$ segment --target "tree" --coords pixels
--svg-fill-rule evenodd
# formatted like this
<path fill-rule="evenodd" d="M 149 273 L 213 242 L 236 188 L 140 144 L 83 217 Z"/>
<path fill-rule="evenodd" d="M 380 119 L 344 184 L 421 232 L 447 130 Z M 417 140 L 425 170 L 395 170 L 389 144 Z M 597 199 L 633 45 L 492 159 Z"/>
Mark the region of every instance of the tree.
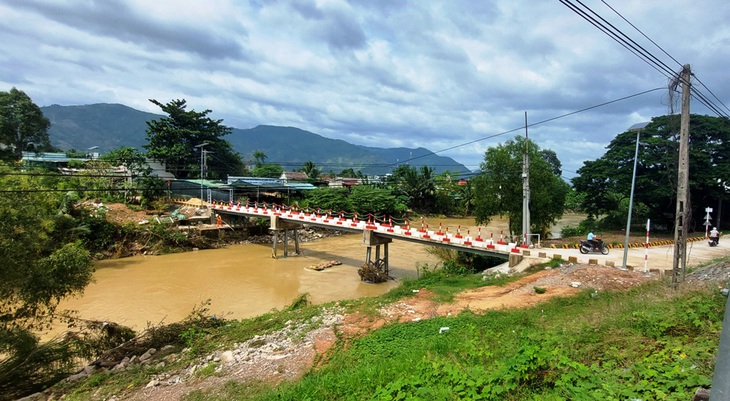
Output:
<path fill-rule="evenodd" d="M 385 215 L 390 216 L 401 216 L 406 210 L 406 206 L 398 201 L 397 197 L 392 194 L 390 190 L 377 188 L 364 185 L 359 185 L 352 188 L 349 198 L 353 211 L 357 211 L 361 219 L 365 219 L 368 214 L 372 214 L 374 218 L 380 218 Z"/>
<path fill-rule="evenodd" d="M 144 206 L 149 206 L 151 202 L 157 199 L 164 194 L 164 183 L 158 178 L 151 175 L 152 170 L 147 163 L 145 155 L 137 149 L 132 147 L 120 147 L 103 155 L 98 159 L 105 165 L 101 167 L 116 166 L 124 166 L 127 171 L 127 176 L 125 182 L 125 187 L 129 192 L 125 191 L 125 201 L 131 196 L 135 196 L 140 195 L 140 203 Z"/>
<path fill-rule="evenodd" d="M 551 166 L 553 174 L 557 176 L 562 176 L 562 165 L 555 151 L 548 149 L 541 149 L 540 152 L 540 157 L 544 160 Z"/>
<path fill-rule="evenodd" d="M 464 217 L 468 216 L 471 212 L 474 204 L 474 184 L 469 180 L 464 184 L 459 186 L 459 208 Z"/>
<path fill-rule="evenodd" d="M 256 177 L 279 178 L 284 171 L 280 164 L 262 164 L 255 167 L 251 174 Z"/>
<path fill-rule="evenodd" d="M 313 161 L 307 161 L 302 168 L 301 171 L 305 172 L 310 179 L 315 180 L 319 177 L 320 173 L 320 170 L 318 169 Z"/>
<path fill-rule="evenodd" d="M 347 178 L 358 178 L 362 179 L 365 178 L 362 172 L 363 171 L 358 170 L 356 173 L 353 168 L 347 168 L 343 170 L 342 170 L 340 174 L 338 174 L 342 177 Z"/>
<path fill-rule="evenodd" d="M 640 136 L 641 145 L 637 162 L 635 187 L 633 204 L 635 209 L 633 216 L 638 221 L 650 217 L 654 226 L 669 229 L 674 226 L 674 212 L 676 201 L 678 150 L 679 116 L 660 116 L 652 119 L 651 123 L 642 129 Z M 692 115 L 690 121 L 689 185 L 692 214 L 688 220 L 691 227 L 700 228 L 703 222 L 704 208 L 727 201 L 730 196 L 728 181 L 730 171 L 730 119 Z M 608 227 L 622 227 L 626 223 L 633 170 L 633 161 L 636 148 L 636 133 L 627 131 L 616 136 L 610 143 L 605 154 L 599 159 L 585 162 L 572 182 L 576 190 L 585 194 L 581 207 L 594 216 L 603 216 L 602 223 Z"/>
<path fill-rule="evenodd" d="M 46 151 L 51 149 L 48 133 L 50 122 L 42 113 L 39 107 L 22 91 L 13 88 L 8 92 L 0 92 L 0 160 L 11 161 L 21 160 L 23 151 Z"/>
<path fill-rule="evenodd" d="M 197 112 L 193 110 L 187 111 L 186 100 L 173 100 L 166 104 L 150 99 L 152 103 L 160 107 L 169 116 L 156 120 L 148 121 L 147 138 L 148 142 L 144 147 L 148 152 L 146 156 L 166 162 L 169 171 L 179 178 L 185 178 L 200 177 L 200 163 L 202 148 L 212 157 L 206 160 L 207 170 L 210 174 L 207 178 L 216 179 L 221 179 L 228 175 L 242 174 L 244 170 L 243 163 L 240 155 L 233 150 L 231 144 L 222 137 L 231 133 L 231 128 L 223 125 L 221 120 L 213 120 L 207 116 L 212 110 Z M 207 144 L 203 147 L 197 145 Z"/>
<path fill-rule="evenodd" d="M 420 211 L 430 211 L 433 209 L 436 197 L 436 187 L 435 183 L 434 170 L 426 166 L 421 166 L 420 172 L 414 167 L 407 165 L 399 165 L 393 172 L 391 179 L 393 180 L 397 193 L 407 197 L 409 206 Z"/>
<path fill-rule="evenodd" d="M 144 154 L 134 147 L 122 146 L 100 156 L 98 159 L 114 166 L 124 166 L 135 175 L 140 175 L 149 172 L 150 168 L 146 162 L 146 158 Z"/>
<path fill-rule="evenodd" d="M 10 191 L 0 194 L 0 356 L 6 353 L 13 354 L 28 338 L 34 338 L 33 331 L 46 323 L 63 297 L 82 291 L 91 280 L 93 269 L 89 254 L 79 242 L 73 240 L 79 228 L 67 222 L 73 222 L 69 209 L 57 193 L 38 191 L 47 187 L 46 183 L 56 186 L 51 177 L 39 176 L 21 176 L 0 174 L 0 188 Z M 0 173 L 6 173 L 10 171 L 7 167 L 0 166 Z"/>
<path fill-rule="evenodd" d="M 493 215 L 506 215 L 509 220 L 510 235 L 518 231 L 522 224 L 523 187 L 522 174 L 522 166 L 525 149 L 525 139 L 519 136 L 505 144 L 487 149 L 481 167 L 482 173 L 474 179 L 474 198 L 476 224 L 487 223 Z M 562 216 L 565 198 L 570 186 L 555 173 L 554 165 L 546 161 L 537 145 L 530 141 L 526 147 L 530 160 L 530 214 L 531 230 L 546 235 L 550 227 Z"/>
<path fill-rule="evenodd" d="M 350 213 L 352 207 L 348 198 L 348 191 L 344 188 L 334 188 L 322 187 L 306 192 L 307 205 L 314 208 L 320 208 L 323 210 L 332 210 L 334 213 L 338 213 L 343 210 Z"/>
<path fill-rule="evenodd" d="M 257 150 L 253 152 L 253 156 L 255 161 L 255 166 L 258 167 L 264 164 L 267 157 L 264 152 L 260 150 Z"/>

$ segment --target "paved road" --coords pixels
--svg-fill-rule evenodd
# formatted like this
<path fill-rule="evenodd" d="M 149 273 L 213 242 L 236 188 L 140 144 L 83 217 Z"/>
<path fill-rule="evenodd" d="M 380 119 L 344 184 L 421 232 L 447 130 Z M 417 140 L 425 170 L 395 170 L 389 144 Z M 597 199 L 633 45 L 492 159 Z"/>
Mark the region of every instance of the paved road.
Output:
<path fill-rule="evenodd" d="M 687 246 L 687 265 L 691 267 L 698 266 L 718 258 L 730 256 L 730 237 L 715 247 L 710 247 L 706 241 L 689 242 Z M 549 258 L 555 255 L 561 255 L 562 259 L 567 260 L 571 256 L 577 257 L 579 263 L 588 263 L 590 259 L 597 259 L 599 265 L 606 265 L 608 261 L 613 261 L 616 267 L 622 267 L 624 249 L 611 249 L 609 255 L 603 255 L 599 253 L 581 254 L 578 249 L 561 249 L 543 248 L 531 250 L 531 256 L 536 256 L 538 252 L 545 252 Z M 648 247 L 647 269 L 671 270 L 673 265 L 674 245 Z M 627 265 L 633 267 L 635 271 L 643 271 L 645 264 L 645 248 L 629 248 L 627 258 Z"/>

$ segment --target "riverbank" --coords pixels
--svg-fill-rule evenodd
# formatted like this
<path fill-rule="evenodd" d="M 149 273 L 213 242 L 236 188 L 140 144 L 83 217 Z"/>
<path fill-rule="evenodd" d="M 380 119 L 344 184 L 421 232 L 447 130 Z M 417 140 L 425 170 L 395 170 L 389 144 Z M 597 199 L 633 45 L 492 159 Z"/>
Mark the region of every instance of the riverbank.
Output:
<path fill-rule="evenodd" d="M 400 316 L 397 320 L 410 323 L 460 315 L 465 309 L 482 314 L 481 306 L 494 300 L 498 307 L 529 307 L 530 303 L 520 304 L 523 300 L 543 302 L 554 295 L 571 296 L 570 291 L 580 291 L 581 287 L 562 284 L 552 287 L 536 279 L 517 288 L 497 286 L 496 293 L 478 292 L 472 293 L 462 301 L 468 303 L 464 308 L 450 309 L 441 306 L 444 302 L 431 298 L 436 294 L 429 289 L 434 283 L 418 288 L 419 292 L 394 305 L 395 312 L 379 309 L 385 304 L 392 304 L 392 296 L 377 300 L 327 302 L 303 316 L 291 311 L 283 304 L 278 308 L 284 312 L 269 314 L 271 306 L 251 315 L 259 318 L 237 320 L 212 319 L 222 323 L 224 327 L 166 325 L 183 329 L 172 336 L 175 342 L 154 344 L 143 341 L 135 347 L 134 353 L 125 354 L 130 360 L 108 360 L 86 369 L 73 386 L 102 379 L 108 384 L 118 379 L 128 387 L 130 382 L 148 385 L 150 389 L 172 386 L 179 382 L 194 387 L 200 380 L 221 375 L 230 376 L 232 372 L 217 369 L 231 357 L 242 360 L 234 367 L 242 372 L 257 368 L 242 363 L 254 359 L 244 349 L 260 348 L 270 340 L 258 338 L 241 349 L 253 334 L 262 335 L 279 329 L 296 333 L 291 344 L 273 342 L 268 353 L 262 354 L 269 367 L 263 370 L 272 372 L 273 378 L 282 377 L 285 382 L 291 378 L 281 373 L 295 370 L 286 366 L 285 355 L 300 348 L 312 350 L 308 345 L 297 342 L 303 336 L 297 326 L 301 323 L 311 331 L 316 330 L 317 317 L 326 307 L 344 308 L 344 312 L 334 313 L 342 316 L 342 321 L 336 319 L 330 337 L 337 339 L 346 333 L 339 328 L 351 327 L 353 332 L 346 337 L 354 339 L 371 330 L 394 324 L 390 316 Z M 264 296 L 273 291 L 282 290 L 293 298 L 307 291 L 302 285 L 302 278 L 319 292 L 336 288 L 342 290 L 342 284 L 327 284 L 326 280 L 336 274 L 344 274 L 348 276 L 344 283 L 359 283 L 358 278 L 346 269 L 361 264 L 362 247 L 358 238 L 346 237 L 331 243 L 328 238 L 304 250 L 304 257 L 281 259 L 274 263 L 270 256 L 270 246 L 247 247 L 244 255 L 237 255 L 229 267 L 220 262 L 225 258 L 219 250 L 213 250 L 160 257 L 146 257 L 145 259 L 157 261 L 170 259 L 168 264 L 154 268 L 140 266 L 139 271 L 163 273 L 162 277 L 142 279 L 131 288 L 111 297 L 115 306 L 137 312 L 158 309 L 154 304 L 158 299 L 165 302 L 158 307 L 166 311 L 172 301 L 165 291 L 169 289 L 175 294 L 187 294 L 180 286 L 192 283 L 195 287 L 190 293 L 202 296 L 213 293 L 217 297 L 229 287 L 231 293 L 251 292 L 250 283 L 271 284 L 248 301 L 223 302 L 227 307 L 248 304 L 269 305 Z M 117 275 L 108 281 L 116 288 L 130 277 L 129 264 L 139 257 L 116 261 L 101 269 L 101 273 L 109 273 Z M 331 260 L 331 249 L 338 255 L 351 254 L 342 266 L 322 272 L 306 271 L 306 265 L 311 265 L 314 260 Z M 313 355 L 315 365 L 308 365 L 294 353 L 292 365 L 315 366 L 330 353 L 325 336 L 312 338 L 311 344 L 319 344 L 320 350 L 305 355 Z M 251 263 L 252 251 L 262 251 L 261 259 L 254 259 L 255 271 L 276 272 L 274 280 L 248 277 L 254 270 L 241 275 L 241 263 Z M 595 272 L 611 282 L 620 284 L 627 280 L 616 269 L 596 268 Z M 237 275 L 221 281 L 211 287 L 204 283 L 210 277 L 219 277 L 222 271 L 232 272 Z M 583 277 L 570 276 L 571 282 L 590 283 L 600 279 L 583 273 L 591 269 L 582 269 Z M 306 272 L 303 276 L 290 284 L 285 279 L 291 272 Z M 167 312 L 162 312 L 166 322 L 175 322 L 183 317 L 176 318 Z M 193 256 L 200 256 L 202 266 L 193 270 Z M 142 304 L 135 306 L 124 304 L 128 299 L 139 300 Z M 371 301 L 380 304 L 374 312 L 367 306 Z M 413 244 L 395 253 L 399 254 L 414 249 Z M 183 297 L 185 302 L 198 302 L 188 295 Z M 546 290 L 538 298 L 535 287 Z M 127 392 L 114 390 L 111 394 L 122 394 L 127 398 Z M 290 306 L 299 301 L 290 298 L 287 302 Z M 243 332 L 233 333 L 231 328 L 240 328 Z M 467 220 L 454 223 L 466 226 Z M 149 362 L 138 366 L 139 359 Z M 95 288 L 89 287 L 87 294 L 92 293 Z M 225 253 L 239 247 L 233 245 Z M 229 316 L 216 312 L 215 316 Z M 144 294 L 155 294 L 150 299 Z M 108 316 L 120 316 L 114 312 Z M 160 322 L 160 318 L 148 320 Z M 318 305 L 324 301 L 314 300 Z M 270 237 L 266 236 L 266 246 Z"/>
<path fill-rule="evenodd" d="M 251 394 L 264 393 L 284 383 L 297 383 L 304 373 L 311 372 L 316 377 L 337 369 L 342 354 L 379 329 L 393 330 L 399 323 L 401 336 L 410 328 L 451 336 L 467 335 L 461 321 L 484 315 L 487 311 L 526 308 L 519 319 L 538 319 L 533 323 L 541 327 L 541 339 L 556 335 L 547 327 L 559 326 L 571 333 L 569 321 L 577 320 L 599 329 L 606 325 L 612 326 L 607 347 L 618 338 L 629 336 L 611 315 L 622 305 L 630 305 L 634 296 L 643 310 L 654 308 L 654 302 L 685 302 L 680 294 L 705 291 L 703 298 L 714 299 L 713 304 L 720 308 L 710 321 L 721 321 L 723 301 L 716 298 L 716 286 L 728 283 L 730 263 L 724 261 L 703 267 L 690 274 L 682 290 L 672 296 L 666 293 L 660 277 L 596 266 L 556 264 L 530 269 L 525 273 L 514 272 L 511 278 L 501 275 L 486 275 L 477 288 L 464 291 L 452 288 L 450 301 L 439 285 L 413 282 L 384 298 L 305 307 L 302 297 L 283 311 L 254 318 L 217 324 L 199 316 L 180 332 L 174 344 L 145 344 L 143 336 L 135 340 L 132 354 L 112 353 L 115 358 L 103 357 L 67 381 L 37 396 L 39 400 L 65 393 L 69 399 L 159 400 L 248 398 Z M 703 379 L 688 379 L 688 385 L 707 384 L 713 355 L 698 356 L 691 344 L 683 344 L 682 349 Z M 507 343 L 493 344 L 488 349 L 513 349 L 515 342 L 524 341 L 524 335 L 504 337 Z M 699 342 L 708 333 L 716 341 L 717 331 L 703 326 L 694 341 Z M 287 384 L 284 393 L 303 395 L 301 385 Z M 397 353 L 405 344 L 388 342 L 380 345 Z M 654 317 L 676 328 L 675 318 L 658 315 Z M 640 361 L 645 357 L 628 353 L 623 358 Z M 673 368 L 654 361 L 658 370 Z M 601 324 L 590 317 L 596 313 L 601 315 Z M 572 311 L 566 316 L 563 309 L 569 305 Z M 401 360 L 389 358 L 390 363 L 398 365 Z M 639 292 L 624 292 L 634 288 L 644 288 Z M 642 316 L 631 311 L 632 320 Z M 556 304 L 555 299 L 568 300 Z M 586 299 L 580 295 L 593 294 Z"/>
<path fill-rule="evenodd" d="M 271 244 L 273 236 L 268 233 L 268 225 L 231 228 L 230 226 L 217 227 L 211 214 L 211 210 L 207 208 L 199 208 L 197 199 L 183 205 L 174 204 L 168 205 L 162 210 L 138 210 L 122 203 L 99 203 L 87 202 L 82 205 L 95 215 L 102 216 L 108 223 L 118 227 L 107 231 L 118 233 L 111 248 L 96 252 L 93 256 L 95 260 L 115 259 L 143 255 L 157 255 L 181 252 L 188 252 L 203 249 L 219 249 L 230 245 L 253 244 Z M 299 240 L 304 243 L 341 235 L 341 232 L 313 227 L 308 227 L 299 231 Z"/>

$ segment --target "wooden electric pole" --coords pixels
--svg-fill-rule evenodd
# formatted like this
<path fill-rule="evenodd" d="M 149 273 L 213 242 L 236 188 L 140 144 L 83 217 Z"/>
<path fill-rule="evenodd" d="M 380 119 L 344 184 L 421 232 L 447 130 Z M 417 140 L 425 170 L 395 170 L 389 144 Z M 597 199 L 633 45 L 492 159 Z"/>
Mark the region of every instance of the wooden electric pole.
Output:
<path fill-rule="evenodd" d="M 682 86 L 681 117 L 680 128 L 678 174 L 676 209 L 675 219 L 674 248 L 674 252 L 672 278 L 672 284 L 674 285 L 684 280 L 686 272 L 686 257 L 687 231 L 691 213 L 691 209 L 689 199 L 689 133 L 690 111 L 690 81 L 691 73 L 690 64 L 684 65 L 679 77 Z"/>

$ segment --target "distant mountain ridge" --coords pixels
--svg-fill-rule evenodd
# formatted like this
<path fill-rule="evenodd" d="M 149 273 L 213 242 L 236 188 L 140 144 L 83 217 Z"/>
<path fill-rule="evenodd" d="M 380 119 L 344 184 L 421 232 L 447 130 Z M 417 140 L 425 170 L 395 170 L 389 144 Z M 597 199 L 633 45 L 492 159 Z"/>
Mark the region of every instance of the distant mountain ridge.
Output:
<path fill-rule="evenodd" d="M 233 149 L 238 152 L 247 160 L 251 160 L 254 151 L 261 150 L 267 155 L 267 162 L 280 164 L 287 170 L 299 169 L 306 161 L 313 161 L 321 171 L 338 173 L 348 167 L 367 174 L 386 174 L 399 164 L 407 163 L 415 167 L 426 165 L 432 168 L 438 173 L 448 170 L 461 173 L 469 171 L 465 166 L 448 157 L 436 155 L 426 148 L 383 148 L 355 145 L 342 140 L 332 139 L 294 127 L 261 125 L 248 129 L 233 128 L 231 134 L 225 137 L 232 145 Z M 51 122 L 49 133 L 51 144 L 65 150 L 74 149 L 83 151 L 95 147 L 96 151 L 106 152 L 124 145 L 142 149 L 146 141 L 146 121 L 157 119 L 165 116 L 141 111 L 119 104 L 93 104 L 80 106 L 66 106 L 54 105 L 41 107 L 42 112 Z"/>

